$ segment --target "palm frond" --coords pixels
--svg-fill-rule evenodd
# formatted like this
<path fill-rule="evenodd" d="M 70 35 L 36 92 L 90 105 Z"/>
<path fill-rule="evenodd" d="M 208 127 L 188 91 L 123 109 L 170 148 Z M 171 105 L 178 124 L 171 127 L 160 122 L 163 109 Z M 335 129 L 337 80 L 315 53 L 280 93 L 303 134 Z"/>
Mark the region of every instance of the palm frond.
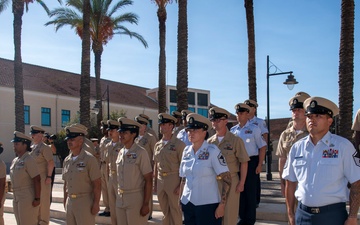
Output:
<path fill-rule="evenodd" d="M 130 37 L 130 38 L 134 37 L 140 41 L 146 49 L 148 46 L 148 45 L 146 41 L 143 37 L 143 36 L 135 32 L 133 32 L 127 29 L 127 28 L 123 26 L 119 26 L 114 29 L 114 34 L 126 35 Z"/>
<path fill-rule="evenodd" d="M 10 0 L 0 0 L 0 13 L 6 9 L 8 7 Z"/>

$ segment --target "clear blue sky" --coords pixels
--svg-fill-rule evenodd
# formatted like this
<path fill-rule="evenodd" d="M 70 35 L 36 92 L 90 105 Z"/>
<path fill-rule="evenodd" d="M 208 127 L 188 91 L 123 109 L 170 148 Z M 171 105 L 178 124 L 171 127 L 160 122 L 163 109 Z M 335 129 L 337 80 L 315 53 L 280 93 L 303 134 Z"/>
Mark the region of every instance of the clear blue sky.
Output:
<path fill-rule="evenodd" d="M 313 96 L 320 96 L 328 98 L 338 104 L 338 78 L 340 31 L 340 1 L 318 0 L 306 0 L 300 1 L 290 0 L 254 0 L 257 76 L 258 116 L 264 118 L 266 114 L 266 55 L 282 71 L 293 71 L 298 83 L 291 92 L 283 83 L 287 76 L 270 77 L 270 86 L 271 118 L 290 117 L 288 101 L 297 91 L 304 91 Z M 189 87 L 211 90 L 211 103 L 234 112 L 234 105 L 248 99 L 247 62 L 247 35 L 244 0 L 211 1 L 207 0 L 188 0 L 188 9 L 189 45 L 188 51 L 189 71 Z M 156 12 L 158 7 L 149 0 L 134 0 L 134 5 L 123 10 L 122 12 L 134 12 L 140 16 L 139 26 L 127 26 L 142 35 L 148 40 L 149 48 L 145 49 L 136 39 L 131 39 L 125 36 L 116 36 L 105 46 L 102 61 L 102 78 L 154 89 L 158 84 L 159 32 Z M 67 27 L 62 28 L 56 34 L 53 26 L 43 26 L 49 19 L 39 4 L 33 2 L 23 17 L 22 44 L 22 58 L 24 62 L 76 73 L 80 73 L 81 41 L 74 31 Z M 167 6 L 168 13 L 166 42 L 167 70 L 167 85 L 176 85 L 177 13 L 177 5 L 174 3 Z M 13 59 L 13 16 L 10 7 L 0 15 L 0 57 Z M 360 32 L 357 19 L 355 23 L 354 92 L 354 112 L 360 107 L 360 89 L 358 73 L 360 68 L 359 41 Z M 51 9 L 58 5 L 56 0 L 44 0 Z M 360 17 L 360 9 L 356 8 L 355 19 Z M 92 63 L 92 76 L 94 75 Z"/>

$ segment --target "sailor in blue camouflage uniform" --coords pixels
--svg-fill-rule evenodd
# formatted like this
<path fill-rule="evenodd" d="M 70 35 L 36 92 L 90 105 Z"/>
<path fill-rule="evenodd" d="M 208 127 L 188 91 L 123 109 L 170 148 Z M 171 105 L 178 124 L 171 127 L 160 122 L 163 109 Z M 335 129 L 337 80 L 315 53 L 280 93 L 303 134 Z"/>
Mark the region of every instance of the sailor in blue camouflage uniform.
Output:
<path fill-rule="evenodd" d="M 330 133 L 329 129 L 333 121 L 333 117 L 339 113 L 339 109 L 334 103 L 327 99 L 319 97 L 312 97 L 305 100 L 303 104 L 307 116 L 306 123 L 309 135 L 300 140 L 293 145 L 284 168 L 282 177 L 286 180 L 285 194 L 289 220 L 289 225 L 357 225 L 357 215 L 360 203 L 360 157 L 351 143 L 346 139 L 337 135 Z M 299 202 L 295 216 L 294 209 L 295 197 Z M 346 203 L 350 199 L 349 215 L 346 209 Z M 350 190 L 350 194 L 347 186 L 348 182 L 351 184 Z"/>
<path fill-rule="evenodd" d="M 211 126 L 210 120 L 196 113 L 191 113 L 187 115 L 187 131 L 192 145 L 186 146 L 183 152 L 182 159 L 180 164 L 179 175 L 182 179 L 181 184 L 182 194 L 180 199 L 182 210 L 184 214 L 184 225 L 204 224 L 209 225 L 221 225 L 223 215 L 224 217 L 225 206 L 231 185 L 231 176 L 224 157 L 216 145 L 210 144 L 206 141 L 208 135 L 207 131 Z M 223 181 L 222 188 L 220 197 L 217 179 Z"/>
<path fill-rule="evenodd" d="M 253 124 L 248 120 L 250 108 L 247 104 L 240 103 L 235 106 L 237 117 L 238 124 L 231 128 L 230 132 L 240 137 L 243 141 L 250 160 L 248 163 L 248 169 L 245 183 L 244 187 L 244 191 L 240 195 L 240 201 L 239 214 L 240 220 L 238 225 L 254 225 L 256 221 L 257 187 L 257 181 L 258 181 L 262 166 L 262 161 L 263 163 L 265 157 L 266 143 L 261 134 L 261 131 L 259 127 Z"/>

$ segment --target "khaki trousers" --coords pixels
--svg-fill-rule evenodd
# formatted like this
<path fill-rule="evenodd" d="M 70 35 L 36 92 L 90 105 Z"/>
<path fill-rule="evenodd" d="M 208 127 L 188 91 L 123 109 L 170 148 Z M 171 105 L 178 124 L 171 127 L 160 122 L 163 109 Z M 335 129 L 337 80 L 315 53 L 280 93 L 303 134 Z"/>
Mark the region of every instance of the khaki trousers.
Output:
<path fill-rule="evenodd" d="M 108 196 L 110 211 L 112 225 L 113 225 L 117 224 L 116 207 L 117 188 L 117 177 L 114 175 L 113 175 L 109 177 L 108 186 Z"/>
<path fill-rule="evenodd" d="M 51 184 L 47 184 L 45 183 L 46 177 L 47 174 L 41 174 L 41 191 L 40 200 L 39 225 L 45 225 L 49 224 L 50 216 L 50 200 L 51 188 Z"/>
<path fill-rule="evenodd" d="M 93 201 L 93 197 L 89 194 L 87 195 L 80 196 L 74 199 L 68 197 L 66 203 L 66 224 L 69 225 L 95 225 L 95 215 L 91 215 L 91 210 Z"/>
<path fill-rule="evenodd" d="M 236 193 L 236 187 L 239 181 L 239 177 L 237 173 L 232 173 L 231 176 L 231 185 L 229 193 L 227 199 L 227 203 L 226 201 L 224 216 L 222 222 L 223 225 L 232 225 L 237 224 L 238 218 L 239 207 L 240 193 Z M 219 187 L 219 192 L 221 192 L 222 188 L 222 181 L 218 181 Z"/>
<path fill-rule="evenodd" d="M 147 225 L 148 223 L 148 215 L 147 215 L 143 217 L 140 215 L 140 210 L 142 206 L 143 202 L 144 195 L 143 190 L 138 191 L 130 193 L 119 194 L 117 195 L 116 204 L 116 209 L 117 225 Z"/>
<path fill-rule="evenodd" d="M 172 174 L 167 176 L 158 176 L 157 185 L 157 194 L 160 206 L 164 216 L 162 222 L 163 225 L 182 225 L 182 212 L 179 203 L 179 195 L 174 195 L 174 191 L 181 181 L 177 172 L 176 174 Z"/>
<path fill-rule="evenodd" d="M 104 211 L 107 212 L 111 211 L 110 210 L 109 204 L 108 191 L 108 185 L 109 175 L 107 169 L 106 163 L 101 163 L 101 168 L 100 166 L 101 172 L 101 191 L 103 203 L 105 207 Z"/>
<path fill-rule="evenodd" d="M 18 225 L 38 225 L 39 206 L 35 207 L 32 206 L 32 203 L 35 197 L 33 187 L 29 187 L 29 188 L 16 191 L 14 191 L 13 207 L 16 220 Z"/>

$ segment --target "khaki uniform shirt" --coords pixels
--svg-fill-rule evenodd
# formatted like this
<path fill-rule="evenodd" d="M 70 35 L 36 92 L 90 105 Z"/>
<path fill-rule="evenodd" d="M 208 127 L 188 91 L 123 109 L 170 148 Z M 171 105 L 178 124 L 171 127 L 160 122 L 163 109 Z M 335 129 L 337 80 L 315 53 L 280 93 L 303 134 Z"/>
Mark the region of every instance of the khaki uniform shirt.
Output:
<path fill-rule="evenodd" d="M 13 160 L 10 169 L 10 175 L 12 186 L 15 192 L 18 189 L 33 188 L 33 178 L 39 175 L 38 167 L 35 160 L 32 156 L 30 156 L 29 152 L 26 152 L 21 158 L 17 157 Z"/>
<path fill-rule="evenodd" d="M 114 146 L 112 141 L 106 145 L 107 151 L 107 160 L 109 168 L 109 176 L 116 178 L 116 162 L 118 155 L 118 154 L 123 146 L 120 141 L 116 143 Z"/>
<path fill-rule="evenodd" d="M 84 142 L 83 147 L 84 150 L 89 152 L 90 153 L 94 156 L 96 156 L 95 146 L 94 145 L 91 140 L 87 139 L 89 138 L 84 138 Z"/>
<path fill-rule="evenodd" d="M 6 181 L 6 167 L 5 163 L 1 160 L 0 161 L 0 179 L 3 178 L 5 178 L 5 183 Z M 4 192 L 3 199 L 0 200 L 2 203 L 4 202 L 5 198 L 5 189 L 4 187 Z"/>
<path fill-rule="evenodd" d="M 74 194 L 85 194 L 92 193 L 93 189 L 92 182 L 97 179 L 101 177 L 100 171 L 97 160 L 94 156 L 82 149 L 78 156 L 74 161 L 72 158 L 73 156 L 71 152 L 65 159 L 64 162 L 62 178 L 66 183 L 66 191 L 69 195 Z"/>
<path fill-rule="evenodd" d="M 250 160 L 250 159 L 245 148 L 245 147 L 244 143 L 240 137 L 236 136 L 229 131 L 227 129 L 227 131 L 221 142 L 219 142 L 217 134 L 216 134 L 212 136 L 208 139 L 208 143 L 217 145 L 225 159 L 230 172 L 231 174 L 239 172 L 240 167 L 240 163 L 247 162 Z"/>
<path fill-rule="evenodd" d="M 102 162 L 106 162 L 105 159 L 106 161 L 107 153 L 107 149 L 106 145 L 111 142 L 111 139 L 107 137 L 104 136 L 100 141 L 99 145 L 100 151 L 100 161 Z"/>
<path fill-rule="evenodd" d="M 148 127 L 146 129 L 146 133 L 149 133 L 154 136 L 156 141 L 155 142 L 159 141 L 158 140 L 158 135 L 157 134 L 152 128 Z"/>
<path fill-rule="evenodd" d="M 287 158 L 290 151 L 290 149 L 294 143 L 301 139 L 309 134 L 307 130 L 305 128 L 297 133 L 293 126 L 289 127 L 291 128 L 288 128 L 281 133 L 278 144 L 276 152 L 276 155 L 283 158 Z"/>
<path fill-rule="evenodd" d="M 48 172 L 48 161 L 53 160 L 53 156 L 52 152 L 51 147 L 47 145 L 42 142 L 38 143 L 40 144 L 34 145 L 32 146 L 32 150 L 29 154 L 34 158 L 37 164 L 40 175 L 46 177 Z"/>
<path fill-rule="evenodd" d="M 176 135 L 173 134 L 170 140 L 165 144 L 162 139 L 155 144 L 154 159 L 156 164 L 157 162 L 157 169 L 159 173 L 179 172 L 179 166 L 180 164 L 183 151 L 186 146 L 182 141 L 176 138 Z"/>
<path fill-rule="evenodd" d="M 148 154 L 144 149 L 135 143 L 134 143 L 129 150 L 125 154 L 125 148 L 122 148 L 116 161 L 116 165 L 118 181 L 118 188 L 124 190 L 130 190 L 135 191 L 133 190 L 143 189 L 145 184 L 144 175 L 152 172 L 152 169 Z"/>
<path fill-rule="evenodd" d="M 157 141 L 157 139 L 152 134 L 145 132 L 144 137 L 143 135 L 141 139 L 140 140 L 138 136 L 135 140 L 135 143 L 139 145 L 139 146 L 144 148 L 147 152 L 149 156 L 150 161 L 153 161 L 154 147 Z"/>
<path fill-rule="evenodd" d="M 351 129 L 354 131 L 360 131 L 360 109 L 358 110 L 356 115 Z"/>

